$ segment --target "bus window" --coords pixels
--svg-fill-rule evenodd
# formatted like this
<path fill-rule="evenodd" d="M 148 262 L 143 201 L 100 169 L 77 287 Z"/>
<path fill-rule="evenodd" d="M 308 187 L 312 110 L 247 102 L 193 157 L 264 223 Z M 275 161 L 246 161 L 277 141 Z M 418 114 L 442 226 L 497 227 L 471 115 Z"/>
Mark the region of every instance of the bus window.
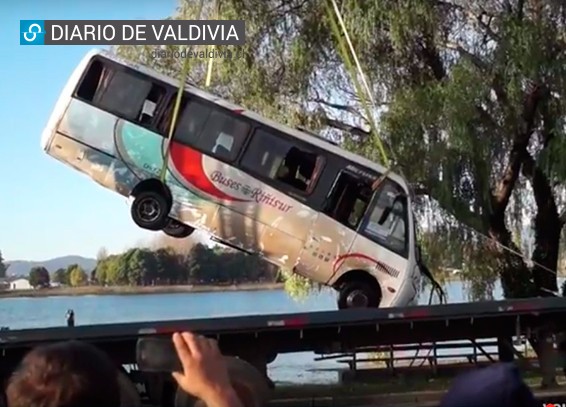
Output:
<path fill-rule="evenodd" d="M 289 142 L 264 130 L 258 129 L 254 134 L 250 143 L 242 159 L 242 167 L 261 176 L 287 184 L 293 188 L 303 192 L 309 192 L 313 187 L 320 169 L 323 158 L 313 153 L 303 150 Z"/>
<path fill-rule="evenodd" d="M 78 88 L 76 93 L 78 97 L 93 104 L 94 106 L 139 124 L 147 124 L 151 123 L 155 114 L 156 107 L 161 101 L 165 94 L 165 89 L 154 83 L 149 79 L 129 73 L 123 69 L 116 70 L 104 65 L 101 61 L 95 60 L 90 66 Z"/>
<path fill-rule="evenodd" d="M 370 184 L 347 172 L 341 172 L 337 178 L 331 192 L 327 198 L 323 208 L 323 212 L 349 228 L 356 229 L 364 215 L 370 200 L 372 192 Z"/>
<path fill-rule="evenodd" d="M 371 209 L 362 227 L 361 234 L 373 241 L 398 254 L 407 257 L 407 240 L 408 226 L 407 197 L 400 187 L 387 179 L 378 189 L 375 194 Z"/>
<path fill-rule="evenodd" d="M 250 130 L 250 125 L 244 121 L 227 113 L 210 106 L 191 100 L 186 105 L 183 109 L 180 119 L 175 132 L 175 139 L 180 142 L 186 145 L 195 147 L 215 157 L 229 161 L 235 160 Z"/>
<path fill-rule="evenodd" d="M 200 135 L 206 123 L 211 112 L 211 109 L 207 106 L 194 101 L 190 101 L 187 103 L 185 102 L 175 128 L 174 137 L 175 140 L 187 146 L 195 146 Z M 165 124 L 169 127 L 171 119 L 169 119 Z M 170 113 L 172 114 L 172 108 Z"/>
<path fill-rule="evenodd" d="M 232 161 L 236 158 L 250 131 L 251 127 L 248 123 L 219 110 L 213 110 L 209 118 L 205 129 L 198 141 L 198 146 L 205 151 L 211 152 L 211 154 L 217 157 Z"/>

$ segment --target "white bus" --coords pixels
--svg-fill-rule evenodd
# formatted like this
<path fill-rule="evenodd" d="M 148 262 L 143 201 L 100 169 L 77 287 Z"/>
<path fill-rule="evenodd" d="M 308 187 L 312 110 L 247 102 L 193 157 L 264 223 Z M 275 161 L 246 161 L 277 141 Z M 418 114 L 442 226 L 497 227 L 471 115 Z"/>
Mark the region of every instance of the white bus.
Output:
<path fill-rule="evenodd" d="M 139 227 L 181 238 L 189 235 L 196 229 L 205 231 L 218 241 L 248 253 L 263 256 L 267 261 L 338 290 L 338 308 L 406 306 L 415 302 L 419 291 L 421 275 L 410 189 L 405 179 L 391 171 L 384 179 L 385 168 L 304 130 L 291 128 L 271 121 L 192 86 L 186 86 L 175 131 L 167 154 L 167 138 L 178 86 L 177 81 L 145 67 L 126 61 L 106 51 L 95 50 L 88 53 L 73 72 L 58 100 L 42 136 L 41 146 L 47 154 L 85 174 L 101 185 L 131 199 L 131 217 Z M 165 183 L 159 181 L 165 159 L 166 163 Z"/>

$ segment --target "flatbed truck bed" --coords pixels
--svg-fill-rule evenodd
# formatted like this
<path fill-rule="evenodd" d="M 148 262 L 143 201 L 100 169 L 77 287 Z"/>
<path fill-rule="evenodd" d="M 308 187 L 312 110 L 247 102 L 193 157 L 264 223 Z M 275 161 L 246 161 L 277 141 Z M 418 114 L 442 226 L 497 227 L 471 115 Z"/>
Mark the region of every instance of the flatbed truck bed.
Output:
<path fill-rule="evenodd" d="M 550 297 L 409 307 L 401 308 L 357 309 L 303 313 L 224 317 L 63 327 L 0 331 L 0 377 L 6 378 L 29 349 L 40 344 L 73 339 L 87 341 L 98 346 L 106 352 L 120 365 L 136 365 L 136 344 L 141 338 L 152 337 L 169 338 L 174 331 L 190 331 L 216 338 L 223 353 L 243 359 L 267 376 L 267 363 L 274 360 L 278 354 L 306 351 L 322 354 L 350 351 L 360 347 L 493 338 L 501 339 L 500 359 L 513 359 L 512 355 L 503 343 L 515 336 L 533 336 L 542 330 L 552 334 L 566 331 L 566 298 Z"/>

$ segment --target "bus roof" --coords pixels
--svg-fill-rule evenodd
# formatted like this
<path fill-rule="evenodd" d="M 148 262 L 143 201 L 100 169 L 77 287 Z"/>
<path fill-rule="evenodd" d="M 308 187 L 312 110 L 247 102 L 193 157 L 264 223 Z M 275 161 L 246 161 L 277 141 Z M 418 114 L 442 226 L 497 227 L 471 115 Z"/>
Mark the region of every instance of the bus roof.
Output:
<path fill-rule="evenodd" d="M 260 115 L 203 90 L 190 84 L 185 84 L 185 90 L 197 96 L 210 101 L 232 111 L 236 111 L 240 114 L 253 120 L 266 125 L 280 131 L 291 135 L 307 143 L 330 152 L 376 171 L 381 174 L 385 173 L 388 170 L 383 166 L 354 153 L 345 150 L 320 136 L 317 137 L 308 133 L 277 122 Z M 98 55 L 99 55 L 118 63 L 129 67 L 177 88 L 180 84 L 170 77 L 144 65 L 129 61 L 107 50 L 97 49 L 93 49 L 86 54 L 83 60 L 89 60 Z M 408 195 L 410 193 L 408 183 L 404 177 L 394 172 L 389 172 L 388 177 L 400 184 Z"/>

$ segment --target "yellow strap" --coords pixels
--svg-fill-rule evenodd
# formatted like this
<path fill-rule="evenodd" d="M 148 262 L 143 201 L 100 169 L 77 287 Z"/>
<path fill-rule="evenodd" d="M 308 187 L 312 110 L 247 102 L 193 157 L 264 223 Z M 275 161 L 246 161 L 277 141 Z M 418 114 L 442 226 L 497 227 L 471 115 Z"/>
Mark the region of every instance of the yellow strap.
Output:
<path fill-rule="evenodd" d="M 371 133 L 375 139 L 382 158 L 383 166 L 389 167 L 390 163 L 382 142 L 378 134 L 377 127 L 365 96 L 358 79 L 352 62 L 348 53 L 348 50 L 340 32 L 338 25 L 334 17 L 335 14 L 341 25 L 342 31 L 347 39 L 351 53 L 355 59 L 358 70 L 363 80 L 369 98 L 373 103 L 373 98 L 362 69 L 348 34 L 343 20 L 335 0 L 328 0 L 326 3 L 326 8 L 332 31 L 338 42 L 339 49 L 347 69 L 351 77 L 358 95 L 361 101 L 370 126 Z"/>
<path fill-rule="evenodd" d="M 214 60 L 213 56 L 208 58 L 207 74 L 205 82 L 205 88 L 208 88 L 210 86 L 212 74 L 212 71 Z M 216 1 L 215 15 L 215 19 L 218 20 L 220 17 L 220 0 Z M 215 45 L 214 44 L 210 46 L 210 52 L 213 53 L 215 49 Z"/>
<path fill-rule="evenodd" d="M 179 87 L 173 111 L 172 119 L 167 140 L 167 144 L 160 176 L 161 182 L 165 183 L 165 181 L 170 153 L 170 147 L 175 128 L 178 115 L 180 108 L 186 81 L 190 66 L 190 58 L 187 56 L 184 61 L 181 73 Z M 204 3 L 204 0 L 201 0 L 197 12 L 197 18 L 200 20 Z"/>
<path fill-rule="evenodd" d="M 375 103 L 372 92 L 369 86 L 354 48 L 349 35 L 343 19 L 340 12 L 337 4 L 335 0 L 331 0 L 336 16 L 341 27 L 353 58 L 366 90 L 368 96 L 372 104 L 376 104 Z"/>
<path fill-rule="evenodd" d="M 183 64 L 180 80 L 180 83 L 176 98 L 172 116 L 172 119 L 167 140 L 167 145 L 165 155 L 163 162 L 160 179 L 164 184 L 166 175 L 168 162 L 170 153 L 170 146 L 171 142 L 174 132 L 178 115 L 180 109 L 182 97 L 184 92 L 185 82 L 188 75 L 190 64 L 190 58 L 186 57 Z"/>

